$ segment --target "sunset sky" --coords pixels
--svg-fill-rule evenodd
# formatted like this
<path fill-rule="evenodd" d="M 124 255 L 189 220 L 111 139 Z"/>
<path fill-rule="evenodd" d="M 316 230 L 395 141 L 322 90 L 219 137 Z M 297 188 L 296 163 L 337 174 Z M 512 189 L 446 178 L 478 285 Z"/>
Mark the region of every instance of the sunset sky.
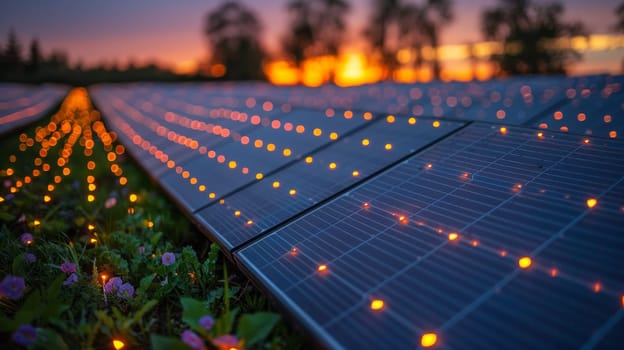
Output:
<path fill-rule="evenodd" d="M 219 5 L 222 1 L 190 0 L 181 1 L 159 0 L 135 0 L 81 1 L 61 0 L 53 1 L 22 0 L 0 2 L 0 44 L 4 45 L 9 28 L 15 29 L 25 47 L 32 37 L 39 38 L 45 53 L 55 47 L 68 51 L 72 64 L 79 60 L 88 66 L 104 62 L 109 63 L 115 61 L 125 64 L 130 58 L 140 63 L 152 59 L 172 67 L 192 63 L 206 58 L 207 51 L 202 29 L 203 20 L 207 12 Z M 479 20 L 481 11 L 486 7 L 495 4 L 497 0 L 455 0 L 455 21 L 442 32 L 442 44 L 459 44 L 483 40 Z M 619 1 L 612 0 L 565 0 L 566 18 L 583 20 L 591 33 L 609 33 L 611 25 L 615 22 L 614 9 Z M 287 30 L 288 20 L 285 7 L 288 0 L 262 1 L 244 0 L 243 2 L 256 11 L 264 26 L 263 39 L 270 52 L 275 53 L 279 50 L 279 40 Z M 348 20 L 351 50 L 362 48 L 360 34 L 370 12 L 371 0 L 350 0 L 351 10 Z M 598 59 L 609 60 L 611 56 L 607 55 Z"/>

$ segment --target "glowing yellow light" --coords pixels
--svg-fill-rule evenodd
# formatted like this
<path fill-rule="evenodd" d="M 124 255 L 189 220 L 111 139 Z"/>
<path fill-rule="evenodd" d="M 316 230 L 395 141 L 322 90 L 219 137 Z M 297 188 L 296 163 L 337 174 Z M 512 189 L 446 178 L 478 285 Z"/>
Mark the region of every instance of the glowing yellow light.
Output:
<path fill-rule="evenodd" d="M 114 339 L 112 343 L 113 343 L 113 347 L 117 350 L 119 350 L 125 347 L 125 343 L 123 341 L 116 339 Z"/>
<path fill-rule="evenodd" d="M 12 176 L 14 174 L 14 170 L 12 168 L 8 168 L 6 171 L 6 175 L 8 176 Z"/>
<path fill-rule="evenodd" d="M 271 143 L 269 143 L 266 147 L 267 151 L 271 152 L 275 151 L 276 147 L 275 144 Z"/>
<path fill-rule="evenodd" d="M 436 128 L 440 127 L 440 125 L 441 125 L 439 121 L 434 121 L 432 124 L 433 127 Z"/>
<path fill-rule="evenodd" d="M 250 226 L 251 225 L 253 224 L 253 220 L 249 219 L 246 223 L 246 225 Z"/>
<path fill-rule="evenodd" d="M 431 169 L 433 165 L 431 163 L 427 163 L 429 164 L 426 164 L 425 168 L 427 169 Z"/>
<path fill-rule="evenodd" d="M 388 115 L 386 118 L 386 122 L 389 123 L 394 123 L 396 119 L 395 120 L 395 116 L 391 115 Z"/>
<path fill-rule="evenodd" d="M 323 264 L 322 264 L 317 267 L 317 271 L 321 273 L 326 273 L 328 272 L 328 268 L 327 265 Z"/>
<path fill-rule="evenodd" d="M 537 135 L 537 137 L 541 139 L 544 138 L 544 133 L 542 132 L 538 132 Z"/>
<path fill-rule="evenodd" d="M 211 199 L 213 199 L 217 196 L 216 195 L 214 192 L 210 192 L 212 193 L 209 193 L 208 197 Z"/>
<path fill-rule="evenodd" d="M 329 169 L 333 170 L 337 168 L 337 164 L 335 162 L 331 162 L 328 167 L 329 167 Z"/>
<path fill-rule="evenodd" d="M 296 247 L 292 247 L 289 253 L 291 254 L 289 255 L 296 256 L 298 253 L 298 249 Z"/>
<path fill-rule="evenodd" d="M 384 301 L 380 299 L 373 299 L 370 304 L 371 311 L 372 310 L 377 311 L 383 309 L 385 305 Z"/>
<path fill-rule="evenodd" d="M 509 130 L 505 127 L 500 127 L 499 131 L 500 131 L 501 134 L 506 135 L 508 131 Z"/>
<path fill-rule="evenodd" d="M 411 125 L 412 125 L 416 124 L 417 120 L 415 117 L 411 117 L 408 119 L 408 123 Z"/>
<path fill-rule="evenodd" d="M 5 198 L 0 196 L 0 203 L 1 203 L 5 201 L 4 199 Z"/>
<path fill-rule="evenodd" d="M 422 347 L 432 347 L 437 343 L 438 339 L 438 338 L 437 334 L 433 333 L 426 333 L 421 336 L 421 340 L 420 343 Z"/>
<path fill-rule="evenodd" d="M 373 117 L 372 113 L 368 112 L 366 112 L 363 114 L 363 118 L 366 120 L 371 120 Z"/>
<path fill-rule="evenodd" d="M 37 227 L 38 226 L 41 224 L 40 220 L 36 219 L 33 221 L 33 226 Z"/>
<path fill-rule="evenodd" d="M 288 157 L 292 155 L 292 151 L 288 148 L 285 148 L 282 153 L 283 153 L 283 156 Z"/>
<path fill-rule="evenodd" d="M 448 234 L 448 240 L 450 241 L 454 241 L 458 240 L 459 236 L 459 234 L 455 232 L 452 232 Z"/>
<path fill-rule="evenodd" d="M 404 225 L 408 223 L 408 218 L 406 216 L 402 215 L 398 216 L 398 220 L 401 224 L 405 224 Z"/>
<path fill-rule="evenodd" d="M 272 183 L 272 187 L 277 189 L 278 188 L 280 187 L 280 183 L 279 181 L 275 181 Z"/>
<path fill-rule="evenodd" d="M 241 215 L 241 212 L 238 210 L 237 209 L 234 213 L 234 217 L 235 216 L 237 217 Z"/>
<path fill-rule="evenodd" d="M 134 193 L 129 195 L 129 201 L 133 203 L 137 201 L 138 200 L 138 196 Z"/>
<path fill-rule="evenodd" d="M 588 208 L 592 208 L 596 206 L 598 202 L 596 198 L 589 198 L 588 200 L 587 198 L 586 204 Z"/>
<path fill-rule="evenodd" d="M 518 266 L 523 269 L 526 269 L 531 266 L 532 262 L 532 260 L 530 257 L 526 256 L 522 257 L 518 260 Z"/>
<path fill-rule="evenodd" d="M 392 144 L 389 143 L 384 146 L 385 150 L 391 150 L 393 148 Z"/>
<path fill-rule="evenodd" d="M 364 146 L 368 146 L 370 144 L 370 140 L 365 138 L 365 140 L 364 138 L 361 142 L 361 144 Z"/>
<path fill-rule="evenodd" d="M 290 191 L 289 189 L 289 194 L 292 196 L 296 195 L 297 191 L 295 189 L 291 189 Z"/>
<path fill-rule="evenodd" d="M 354 170 L 352 173 L 353 178 L 354 177 L 356 177 L 360 176 L 360 172 L 358 170 Z"/>
<path fill-rule="evenodd" d="M 339 136 L 338 135 L 336 132 L 331 132 L 329 136 L 330 140 L 334 140 L 338 139 Z"/>
<path fill-rule="evenodd" d="M 92 192 L 93 191 L 95 191 L 96 187 L 96 185 L 94 184 L 88 184 L 88 190 Z"/>
<path fill-rule="evenodd" d="M 104 273 L 101 273 L 100 276 L 101 281 L 102 279 L 102 283 L 105 283 L 108 278 L 108 275 Z"/>
<path fill-rule="evenodd" d="M 150 220 L 146 220 L 144 223 L 146 227 L 151 228 L 155 227 L 154 226 L 154 222 Z"/>
<path fill-rule="evenodd" d="M 311 164 L 313 161 L 313 157 L 309 156 L 308 155 L 305 159 L 305 162 L 309 164 Z"/>
<path fill-rule="evenodd" d="M 95 200 L 95 196 L 91 194 L 90 193 L 87 197 L 87 201 L 90 202 L 96 201 Z"/>
<path fill-rule="evenodd" d="M 259 180 L 263 179 L 263 174 L 261 173 L 257 173 L 255 176 L 256 179 Z"/>
<path fill-rule="evenodd" d="M 44 195 L 43 197 L 43 201 L 46 203 L 50 202 L 53 199 L 48 195 Z"/>
<path fill-rule="evenodd" d="M 95 229 L 95 226 L 92 224 L 88 224 L 87 228 L 91 231 Z"/>
<path fill-rule="evenodd" d="M 365 209 L 369 209 L 370 207 L 370 203 L 366 202 L 363 203 L 363 208 Z"/>
<path fill-rule="evenodd" d="M 313 131 L 313 135 L 317 137 L 322 135 L 322 130 L 319 128 L 315 128 Z"/>
<path fill-rule="evenodd" d="M 92 244 L 93 244 L 97 243 L 97 239 L 95 238 L 90 238 L 89 243 Z"/>

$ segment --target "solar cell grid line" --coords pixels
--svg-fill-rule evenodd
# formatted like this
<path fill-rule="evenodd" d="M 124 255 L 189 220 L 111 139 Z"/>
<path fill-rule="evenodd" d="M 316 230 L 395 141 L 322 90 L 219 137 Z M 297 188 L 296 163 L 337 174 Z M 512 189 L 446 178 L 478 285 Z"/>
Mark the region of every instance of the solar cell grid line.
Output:
<path fill-rule="evenodd" d="M 6 134 L 26 125 L 35 120 L 41 117 L 56 104 L 60 102 L 61 97 L 67 92 L 67 88 L 56 85 L 47 85 L 35 87 L 31 86 L 23 86 L 15 84 L 6 84 L 2 83 L 0 87 L 6 94 L 0 101 L 0 135 Z"/>
<path fill-rule="evenodd" d="M 541 117 L 534 120 L 531 124 L 536 127 L 543 129 L 550 129 L 573 133 L 614 139 L 620 137 L 624 134 L 624 121 L 620 117 L 624 111 L 624 76 L 602 76 L 578 78 L 576 84 L 566 90 L 566 104 L 550 111 Z"/>
<path fill-rule="evenodd" d="M 230 250 L 253 239 L 295 216 L 346 189 L 350 186 L 394 163 L 462 126 L 462 123 L 437 121 L 424 118 L 419 120 L 415 118 L 389 116 L 333 143 L 326 148 L 303 157 L 290 166 L 219 201 L 195 213 L 196 220 Z"/>
<path fill-rule="evenodd" d="M 170 194 L 179 201 L 179 204 L 192 213 L 214 201 L 247 185 L 260 180 L 305 155 L 349 135 L 374 119 L 371 113 L 355 114 L 346 112 L 327 115 L 320 111 L 302 110 L 295 110 L 270 122 L 270 127 L 256 129 L 248 133 L 248 143 L 231 142 L 218 147 L 212 152 L 194 157 L 182 162 L 177 165 L 186 176 L 181 178 L 178 174 L 170 174 L 161 178 L 161 183 Z M 188 178 L 196 178 L 199 183 L 206 184 L 207 188 L 204 195 L 197 193 L 197 187 L 189 183 Z M 290 129 L 280 127 L 288 123 L 298 126 Z"/>
<path fill-rule="evenodd" d="M 618 275 L 603 280 L 620 283 L 609 288 L 595 287 L 594 281 L 586 280 L 589 271 L 596 274 L 613 273 L 597 260 L 598 267 L 584 259 L 577 272 L 569 262 L 540 256 L 559 244 L 565 243 L 574 230 L 610 205 L 609 213 L 603 220 L 613 224 L 601 226 L 601 233 L 612 240 L 593 242 L 602 248 L 596 252 L 609 252 L 605 244 L 624 240 L 616 234 L 624 218 L 613 215 L 622 204 L 619 194 L 624 171 L 621 152 L 624 144 L 591 139 L 588 145 L 582 137 L 555 133 L 537 134 L 535 130 L 511 128 L 503 135 L 496 126 L 473 124 L 403 163 L 235 253 L 235 258 L 303 322 L 323 331 L 316 334 L 335 347 L 373 346 L 394 343 L 397 339 L 386 339 L 384 331 L 393 327 L 401 330 L 402 347 L 416 347 L 424 334 L 432 332 L 439 336 L 438 343 L 444 345 L 461 344 L 461 339 L 446 340 L 464 319 L 482 311 L 482 307 L 519 278 L 536 274 L 552 275 L 552 265 L 558 266 L 555 281 L 563 281 L 574 286 L 574 290 L 564 289 L 558 298 L 575 298 L 576 293 L 596 295 L 605 303 L 611 303 L 613 312 L 620 312 L 624 277 Z M 450 202 L 446 199 L 455 188 L 481 182 L 486 188 L 491 177 L 496 179 L 495 191 L 481 190 L 497 200 L 485 204 L 480 217 L 469 216 L 454 225 L 447 225 L 449 213 L 430 220 L 419 215 L 428 210 L 435 214 L 435 206 Z M 595 174 L 603 178 L 603 185 L 592 183 L 589 187 L 569 192 L 532 185 L 541 177 L 591 155 L 614 165 L 608 170 L 594 169 Z M 436 199 L 428 198 L 426 206 L 416 210 L 398 211 L 401 206 L 395 195 L 409 189 L 408 183 L 425 182 L 430 178 L 446 179 L 448 187 Z M 458 157 L 469 157 L 471 149 L 478 149 L 486 143 L 493 149 L 500 146 L 507 151 L 488 165 L 472 170 L 473 176 L 466 181 L 459 178 L 465 168 L 453 161 Z M 384 270 L 392 260 L 375 258 L 393 248 L 373 242 L 388 242 L 407 242 L 422 248 L 411 251 L 403 249 L 407 244 L 394 243 L 393 253 L 401 260 L 411 261 L 393 274 L 381 273 L 379 278 L 368 271 Z M 508 154 L 517 154 L 520 158 L 517 167 L 522 183 L 496 176 L 496 164 Z M 372 214 L 385 216 L 386 230 L 368 229 L 366 225 L 357 226 L 358 219 Z M 551 154 L 538 171 L 528 176 L 521 174 L 526 165 L 534 162 L 544 146 Z M 584 308 L 574 308 L 573 312 L 580 312 L 595 327 L 600 327 L 613 314 L 601 312 L 589 315 Z M 312 311 L 305 293 L 312 288 L 324 299 L 325 312 Z M 515 216 L 518 201 L 525 203 L 523 208 L 538 207 L 545 202 L 546 210 L 529 218 Z M 521 329 L 532 348 L 540 346 L 534 324 Z M 356 343 L 357 335 L 366 332 L 364 324 L 379 331 L 370 343 Z M 331 304 L 337 285 L 352 291 L 350 300 L 343 295 L 339 307 Z M 480 224 L 491 218 L 507 223 L 507 234 Z M 594 327 L 582 328 L 574 339 L 576 346 L 580 346 L 588 339 Z M 343 248 L 339 241 L 354 236 L 362 242 Z M 486 331 L 473 321 L 470 331 L 461 334 L 482 334 Z M 371 297 L 385 301 L 381 310 L 372 310 Z M 361 281 L 351 277 L 360 270 L 373 280 Z M 554 334 L 551 342 L 564 346 L 567 340 Z M 324 242 L 339 248 L 327 253 L 321 248 Z M 407 197 L 406 207 L 420 195 L 417 191 Z M 502 322 L 498 322 L 500 334 L 512 331 Z M 528 300 L 522 299 L 498 307 L 513 307 Z M 487 348 L 484 336 L 472 343 Z M 505 180 L 508 190 L 506 197 L 499 195 Z M 571 325 L 564 320 L 554 328 L 563 329 Z M 582 229 L 582 234 L 591 235 L 593 225 Z M 369 233 L 354 233 L 353 224 Z M 523 230 L 514 230 L 514 221 L 523 225 Z M 505 342 L 505 347 L 522 348 L 516 344 Z M 521 248 L 514 247 L 525 239 L 529 240 Z M 332 318 L 326 314 L 341 315 L 342 319 Z M 565 180 L 573 183 L 575 173 Z M 376 184 L 377 190 L 365 190 Z M 554 214 L 565 209 L 566 215 Z M 547 294 L 548 286 L 539 289 Z M 344 330 L 347 322 L 352 331 Z M 474 302 L 474 309 L 465 308 Z M 389 315 L 381 320 L 378 314 Z M 611 252 L 610 261 L 617 258 Z M 434 169 L 445 169 L 435 174 Z"/>

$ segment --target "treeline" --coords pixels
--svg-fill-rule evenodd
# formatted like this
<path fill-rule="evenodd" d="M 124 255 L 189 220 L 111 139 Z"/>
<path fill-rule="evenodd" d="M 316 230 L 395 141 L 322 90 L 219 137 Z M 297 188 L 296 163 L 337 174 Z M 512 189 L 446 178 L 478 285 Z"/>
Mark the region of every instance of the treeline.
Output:
<path fill-rule="evenodd" d="M 53 48 L 47 56 L 43 51 L 39 42 L 36 38 L 31 39 L 25 51 L 15 31 L 11 30 L 8 34 L 6 44 L 2 45 L 0 40 L 0 81 L 6 81 L 26 83 L 39 83 L 43 82 L 82 85 L 105 82 L 159 81 L 175 81 L 193 79 L 198 77 L 181 76 L 162 68 L 155 63 L 150 63 L 143 65 L 138 65 L 131 63 L 123 69 L 116 64 L 104 64 L 86 68 L 79 62 L 73 65 L 70 64 L 69 57 L 65 51 Z"/>

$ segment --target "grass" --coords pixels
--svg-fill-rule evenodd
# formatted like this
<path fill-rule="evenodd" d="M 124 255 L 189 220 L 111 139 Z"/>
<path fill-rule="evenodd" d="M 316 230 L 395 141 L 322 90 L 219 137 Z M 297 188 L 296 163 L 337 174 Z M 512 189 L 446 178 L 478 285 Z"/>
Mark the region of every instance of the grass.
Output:
<path fill-rule="evenodd" d="M 109 132 L 92 107 L 85 89 L 74 89 L 51 118 L 16 135 L 4 137 L 0 143 L 4 156 L 0 161 L 0 337 L 7 348 L 104 349 L 139 348 L 170 349 L 277 349 L 302 347 L 302 340 L 270 307 L 266 299 L 223 258 L 218 246 L 205 239 L 150 182 L 127 157 L 124 147 L 116 142 L 114 133 Z"/>

